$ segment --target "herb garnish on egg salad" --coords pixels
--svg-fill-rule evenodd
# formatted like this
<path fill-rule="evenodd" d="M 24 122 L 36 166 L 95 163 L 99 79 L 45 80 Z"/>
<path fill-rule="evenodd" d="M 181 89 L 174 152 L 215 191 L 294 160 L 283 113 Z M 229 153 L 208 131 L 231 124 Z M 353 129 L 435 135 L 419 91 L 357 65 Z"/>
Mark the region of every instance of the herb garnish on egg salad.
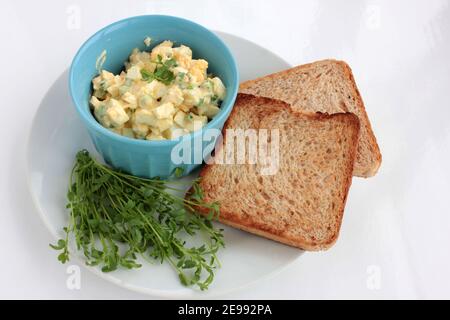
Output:
<path fill-rule="evenodd" d="M 172 42 L 167 40 L 154 47 L 150 52 L 134 49 L 125 65 L 125 70 L 117 75 L 102 69 L 99 75 L 92 80 L 93 92 L 90 101 L 96 119 L 105 127 L 117 133 L 131 138 L 152 140 L 175 139 L 180 136 L 201 128 L 220 111 L 220 104 L 226 93 L 226 89 L 220 78 L 207 75 L 208 62 L 203 59 L 192 59 L 192 51 L 189 47 L 182 45 L 174 47 Z"/>

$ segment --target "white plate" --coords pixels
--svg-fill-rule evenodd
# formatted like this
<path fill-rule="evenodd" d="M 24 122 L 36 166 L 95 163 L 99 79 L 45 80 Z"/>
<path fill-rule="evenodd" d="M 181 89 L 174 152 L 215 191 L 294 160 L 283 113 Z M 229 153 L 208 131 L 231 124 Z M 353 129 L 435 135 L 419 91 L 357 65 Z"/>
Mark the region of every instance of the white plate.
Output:
<path fill-rule="evenodd" d="M 69 174 L 74 162 L 74 156 L 78 150 L 85 148 L 97 156 L 86 132 L 76 114 L 68 93 L 67 70 L 58 79 L 49 90 L 41 103 L 33 122 L 27 153 L 29 184 L 34 200 L 42 219 L 51 233 L 57 238 L 62 237 L 62 228 L 67 224 L 68 213 L 65 208 Z M 218 254 L 223 267 L 216 271 L 215 281 L 206 292 L 184 287 L 180 284 L 177 276 L 171 267 L 166 264 L 145 265 L 139 270 L 120 270 L 110 273 L 102 273 L 98 267 L 86 267 L 97 275 L 122 287 L 159 297 L 170 298 L 203 298 L 230 292 L 232 290 L 243 287 L 275 273 L 295 260 L 301 255 L 301 251 L 227 227 L 225 233 L 226 248 Z M 253 43 L 238 37 L 219 32 L 220 37 L 229 45 L 237 60 L 242 81 L 290 67 L 288 63 L 276 55 Z M 82 256 L 73 254 L 76 250 L 72 250 L 72 263 L 75 258 L 80 265 L 84 265 Z M 57 263 L 55 251 L 55 263 Z"/>

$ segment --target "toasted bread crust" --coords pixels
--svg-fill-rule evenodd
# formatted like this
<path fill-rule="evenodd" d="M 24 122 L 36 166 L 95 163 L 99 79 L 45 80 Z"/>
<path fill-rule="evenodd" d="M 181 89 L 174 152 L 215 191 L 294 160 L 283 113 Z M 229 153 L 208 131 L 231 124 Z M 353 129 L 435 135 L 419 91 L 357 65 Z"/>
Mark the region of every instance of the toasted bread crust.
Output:
<path fill-rule="evenodd" d="M 267 75 L 262 76 L 254 79 L 245 81 L 241 83 L 239 87 L 239 90 L 242 94 L 242 91 L 252 86 L 257 83 L 261 80 L 266 79 L 272 79 L 278 77 L 279 75 L 288 74 L 294 72 L 295 70 L 299 70 L 306 71 L 314 67 L 319 64 L 342 62 L 344 61 L 338 61 L 340 60 L 330 59 L 324 59 L 326 60 L 322 60 L 305 64 L 297 66 L 284 70 L 280 71 Z"/>
<path fill-rule="evenodd" d="M 375 159 L 374 165 L 366 171 L 362 173 L 362 177 L 371 177 L 375 175 L 378 171 L 381 165 L 382 159 L 381 152 L 372 128 L 371 123 L 368 117 L 362 97 L 358 88 L 357 87 L 356 82 L 354 78 L 353 73 L 350 67 L 346 62 L 342 61 L 335 61 L 342 65 L 345 71 L 346 76 L 348 77 L 352 86 L 356 96 L 359 98 L 357 99 L 358 107 L 362 110 L 361 115 L 364 118 L 359 120 L 363 120 L 368 131 L 367 139 L 368 139 L 373 152 Z"/>

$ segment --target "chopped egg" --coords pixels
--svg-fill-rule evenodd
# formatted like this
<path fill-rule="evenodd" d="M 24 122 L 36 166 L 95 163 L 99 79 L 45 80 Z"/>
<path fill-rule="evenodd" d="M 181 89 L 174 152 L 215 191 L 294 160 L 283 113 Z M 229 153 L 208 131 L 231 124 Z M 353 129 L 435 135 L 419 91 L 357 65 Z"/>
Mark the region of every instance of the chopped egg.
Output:
<path fill-rule="evenodd" d="M 92 79 L 92 85 L 93 91 L 89 101 L 96 119 L 105 127 L 118 134 L 131 138 L 153 140 L 176 139 L 183 135 L 201 128 L 220 111 L 220 104 L 226 96 L 226 88 L 219 77 L 209 76 L 207 72 L 208 62 L 203 59 L 193 59 L 192 49 L 184 45 L 174 47 L 173 42 L 166 40 L 157 45 L 150 51 L 142 51 L 134 49 L 125 64 L 125 69 L 117 75 L 106 70 L 99 70 L 99 75 Z M 149 37 L 145 37 L 144 43 L 148 48 L 153 40 Z"/>

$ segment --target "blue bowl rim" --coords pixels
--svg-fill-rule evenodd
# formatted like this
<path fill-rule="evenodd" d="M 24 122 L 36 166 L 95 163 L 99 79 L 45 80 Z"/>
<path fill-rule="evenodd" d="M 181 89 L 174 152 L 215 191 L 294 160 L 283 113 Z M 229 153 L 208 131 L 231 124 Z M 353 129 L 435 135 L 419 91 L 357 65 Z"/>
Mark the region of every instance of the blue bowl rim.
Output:
<path fill-rule="evenodd" d="M 97 132 L 119 142 L 132 144 L 138 146 L 174 146 L 180 142 L 181 138 L 170 140 L 149 140 L 130 138 L 113 132 L 104 127 L 96 120 L 92 114 L 89 118 L 81 109 L 81 106 L 78 105 L 74 96 L 74 90 L 73 86 L 74 80 L 74 65 L 80 58 L 88 44 L 105 31 L 119 24 L 132 20 L 159 17 L 188 24 L 200 29 L 204 32 L 211 34 L 218 42 L 222 47 L 223 51 L 229 58 L 232 63 L 233 72 L 232 87 L 226 90 L 232 90 L 232 95 L 228 105 L 221 105 L 221 112 L 213 118 L 202 128 L 187 135 L 182 136 L 183 139 L 194 139 L 203 134 L 203 131 L 212 127 L 221 121 L 229 116 L 234 105 L 235 100 L 237 96 L 239 85 L 239 74 L 236 61 L 232 53 L 228 47 L 216 34 L 205 27 L 192 21 L 179 17 L 167 15 L 140 15 L 127 18 L 117 21 L 102 28 L 87 39 L 78 50 L 72 61 L 69 73 L 69 90 L 71 98 L 75 106 L 77 111 L 87 124 L 91 128 Z"/>

